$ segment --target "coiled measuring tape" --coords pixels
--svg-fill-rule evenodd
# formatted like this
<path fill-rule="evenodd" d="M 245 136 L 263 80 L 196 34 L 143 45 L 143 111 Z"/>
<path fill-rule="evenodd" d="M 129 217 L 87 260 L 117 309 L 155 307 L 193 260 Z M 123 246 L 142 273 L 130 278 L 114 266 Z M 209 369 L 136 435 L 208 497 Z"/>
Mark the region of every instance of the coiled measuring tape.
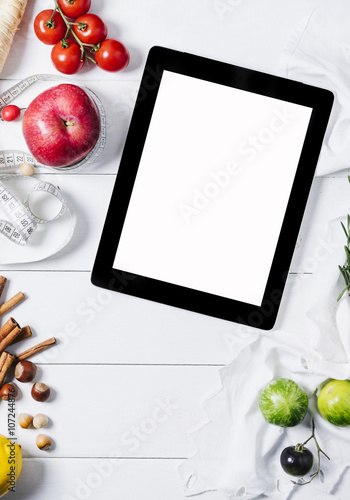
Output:
<path fill-rule="evenodd" d="M 57 187 L 50 183 L 41 181 L 37 182 L 32 189 L 26 196 L 22 202 L 10 191 L 2 181 L 0 181 L 0 203 L 4 212 L 10 220 L 8 221 L 0 220 L 0 232 L 11 241 L 20 245 L 25 245 L 36 229 L 38 224 L 43 224 L 61 217 L 67 209 L 67 203 Z M 45 219 L 36 215 L 32 210 L 30 204 L 30 198 L 34 192 L 44 192 L 57 198 L 61 204 L 61 208 L 55 216 L 49 219 Z"/>
<path fill-rule="evenodd" d="M 23 163 L 28 163 L 32 165 L 62 172 L 69 170 L 79 170 L 91 163 L 102 153 L 106 142 L 106 115 L 102 103 L 96 94 L 89 89 L 84 88 L 96 104 L 99 112 L 101 127 L 99 139 L 91 152 L 84 159 L 69 167 L 49 167 L 36 161 L 31 154 L 16 150 L 6 150 L 0 151 L 0 206 L 9 220 L 0 220 L 0 233 L 13 242 L 22 246 L 26 245 L 37 228 L 37 224 L 47 223 L 60 217 L 69 209 L 65 198 L 57 187 L 48 182 L 38 181 L 22 202 L 16 196 L 5 184 L 9 174 L 19 175 L 19 166 Z M 39 81 L 63 81 L 68 82 L 66 78 L 54 75 L 37 74 L 22 80 L 4 92 L 0 94 L 0 111 L 28 88 Z M 61 204 L 61 208 L 55 216 L 49 219 L 38 217 L 32 210 L 30 204 L 30 198 L 34 192 L 42 192 L 57 198 Z M 72 222 L 72 229 L 62 245 L 56 251 L 63 247 L 72 236 L 75 223 Z"/>

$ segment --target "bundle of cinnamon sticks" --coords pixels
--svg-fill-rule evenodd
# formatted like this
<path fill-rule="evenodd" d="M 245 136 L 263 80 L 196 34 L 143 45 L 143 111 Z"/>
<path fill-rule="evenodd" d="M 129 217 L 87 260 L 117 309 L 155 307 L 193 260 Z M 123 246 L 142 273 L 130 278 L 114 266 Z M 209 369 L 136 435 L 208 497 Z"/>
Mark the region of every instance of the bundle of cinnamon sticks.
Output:
<path fill-rule="evenodd" d="M 28 358 L 37 353 L 57 343 L 55 337 L 50 338 L 34 346 L 19 354 L 12 354 L 6 351 L 9 346 L 28 338 L 32 336 L 31 328 L 28 325 L 22 328 L 13 317 L 10 317 L 0 329 L 0 389 L 3 384 L 7 374 L 12 365 L 16 364 L 18 362 Z M 18 292 L 16 295 L 0 305 L 0 317 L 8 312 L 22 301 L 25 297 L 22 292 Z M 0 275 L 0 299 L 3 292 L 7 279 Z"/>

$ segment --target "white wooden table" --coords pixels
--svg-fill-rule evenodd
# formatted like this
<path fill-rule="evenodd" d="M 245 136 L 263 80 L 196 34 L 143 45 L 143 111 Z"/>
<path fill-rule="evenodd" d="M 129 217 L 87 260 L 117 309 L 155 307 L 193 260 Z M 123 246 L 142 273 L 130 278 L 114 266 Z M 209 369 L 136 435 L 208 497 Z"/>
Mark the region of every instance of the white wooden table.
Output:
<path fill-rule="evenodd" d="M 55 256 L 36 263 L 0 266 L 0 273 L 8 278 L 7 298 L 22 289 L 27 299 L 11 313 L 20 324 L 31 324 L 34 334 L 33 339 L 25 341 L 28 346 L 52 336 L 58 337 L 58 345 L 33 359 L 38 364 L 40 380 L 47 382 L 54 390 L 49 402 L 42 404 L 32 401 L 27 387 L 21 386 L 21 395 L 16 404 L 17 412 L 45 412 L 50 418 L 48 433 L 55 443 L 49 452 L 39 451 L 34 444 L 37 431 L 17 428 L 17 436 L 23 447 L 24 465 L 14 498 L 25 500 L 121 499 L 140 500 L 180 500 L 184 498 L 176 467 L 196 450 L 187 434 L 205 419 L 200 404 L 219 387 L 219 368 L 231 361 L 230 336 L 233 327 L 230 323 L 99 289 L 90 284 L 91 271 L 146 55 L 152 45 L 161 45 L 272 73 L 276 72 L 280 52 L 301 16 L 321 0 L 162 0 L 92 0 L 92 10 L 108 23 L 109 36 L 118 38 L 130 48 L 131 60 L 128 70 L 112 75 L 95 68 L 79 73 L 76 78 L 99 94 L 107 112 L 108 132 L 107 144 L 101 162 L 75 174 L 44 173 L 40 176 L 59 185 L 71 200 L 78 217 L 76 230 L 69 245 Z M 294 281 L 315 270 L 318 238 L 325 220 L 342 210 L 346 214 L 349 209 L 348 185 L 345 173 L 334 177 L 317 178 L 314 183 L 294 258 L 280 315 L 289 314 L 295 297 L 292 292 Z M 0 93 L 19 80 L 35 73 L 57 73 L 50 64 L 50 48 L 38 42 L 32 30 L 33 20 L 38 11 L 54 6 L 51 0 L 29 0 L 27 9 L 0 80 Z M 334 496 L 319 495 L 318 499 L 347 499 L 350 482 L 346 476 Z M 6 433 L 6 405 L 0 404 L 0 432 Z M 307 488 L 300 488 L 295 498 L 309 498 Z M 224 498 L 215 492 L 202 495 L 209 500 Z M 0 150 L 5 148 L 0 133 Z"/>

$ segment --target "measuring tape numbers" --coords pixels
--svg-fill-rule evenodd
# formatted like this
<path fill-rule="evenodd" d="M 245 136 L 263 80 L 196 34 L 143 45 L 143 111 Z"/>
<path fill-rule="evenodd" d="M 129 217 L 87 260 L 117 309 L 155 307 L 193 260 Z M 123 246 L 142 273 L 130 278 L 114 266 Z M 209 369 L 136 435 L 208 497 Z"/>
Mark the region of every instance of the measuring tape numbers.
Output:
<path fill-rule="evenodd" d="M 6 237 L 13 242 L 21 245 L 25 245 L 33 233 L 36 229 L 37 225 L 33 217 L 27 209 L 11 192 L 5 185 L 4 183 L 0 181 L 0 204 L 4 212 L 9 218 L 11 222 L 2 220 L 0 220 L 0 232 Z"/>
<path fill-rule="evenodd" d="M 36 164 L 33 156 L 27 153 L 21 151 L 13 150 L 7 150 L 5 151 L 0 151 L 0 177 L 2 173 L 3 174 L 14 173 L 18 173 L 17 170 L 19 166 L 23 163 L 28 163 L 34 165 Z"/>
<path fill-rule="evenodd" d="M 19 245 L 26 245 L 30 238 L 34 234 L 38 224 L 45 224 L 61 217 L 69 209 L 65 198 L 57 187 L 50 183 L 45 181 L 39 181 L 35 183 L 22 202 L 13 193 L 0 179 L 0 206 L 9 220 L 0 220 L 0 233 L 13 242 Z M 31 199 L 34 194 L 39 192 L 49 196 L 54 196 L 60 203 L 60 208 L 54 216 L 47 218 L 37 214 L 33 210 L 31 204 Z"/>

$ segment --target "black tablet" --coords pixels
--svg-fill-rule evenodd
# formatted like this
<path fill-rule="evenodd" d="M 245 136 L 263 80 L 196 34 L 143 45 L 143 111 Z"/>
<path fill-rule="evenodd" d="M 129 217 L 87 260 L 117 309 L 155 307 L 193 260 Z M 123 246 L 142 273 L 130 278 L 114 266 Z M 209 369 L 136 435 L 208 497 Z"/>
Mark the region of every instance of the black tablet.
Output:
<path fill-rule="evenodd" d="M 208 315 L 264 329 L 273 328 L 276 318 L 333 101 L 332 92 L 297 82 L 209 59 L 160 47 L 154 47 L 150 51 L 145 67 L 92 274 L 92 282 L 96 285 L 127 294 Z"/>

